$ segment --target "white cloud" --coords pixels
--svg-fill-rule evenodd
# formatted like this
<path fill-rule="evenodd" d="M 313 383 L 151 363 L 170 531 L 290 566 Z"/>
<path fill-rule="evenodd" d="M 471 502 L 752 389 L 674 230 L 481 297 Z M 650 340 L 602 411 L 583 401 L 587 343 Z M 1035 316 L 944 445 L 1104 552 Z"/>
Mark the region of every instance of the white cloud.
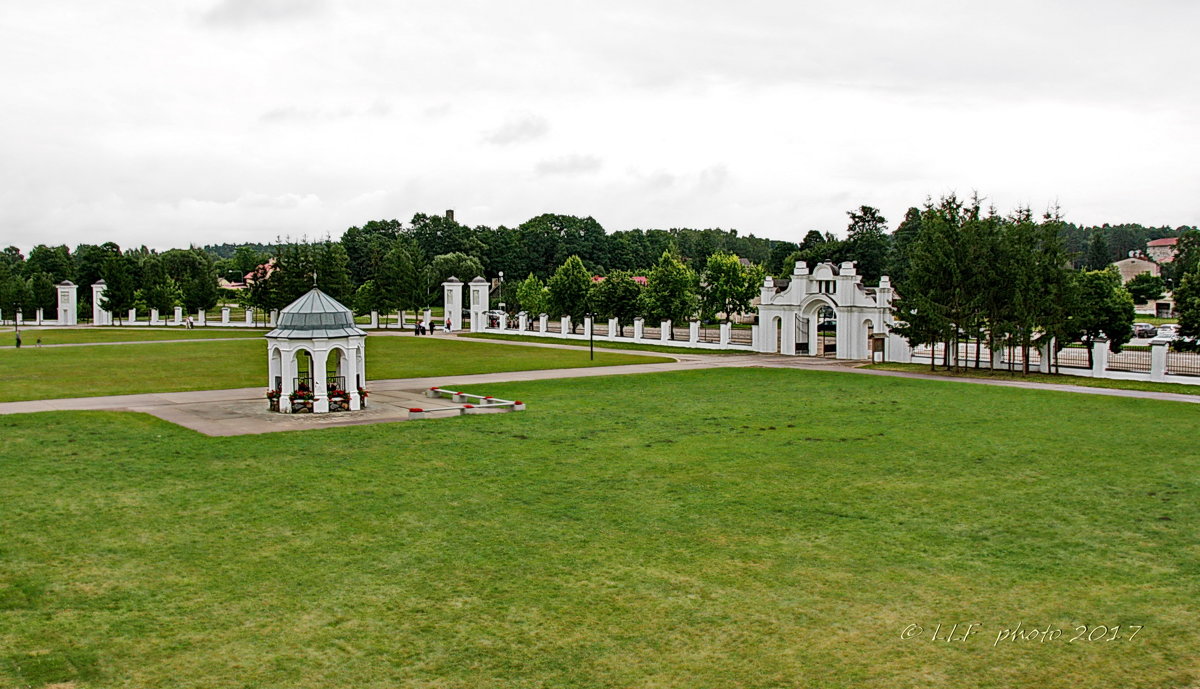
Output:
<path fill-rule="evenodd" d="M 550 129 L 549 124 L 544 118 L 534 115 L 526 115 L 510 119 L 498 127 L 485 133 L 483 139 L 487 143 L 498 145 L 506 145 L 536 140 L 545 137 Z"/>
<path fill-rule="evenodd" d="M 602 160 L 594 155 L 570 154 L 539 161 L 535 168 L 538 175 L 573 175 L 593 173 L 599 171 L 602 166 Z"/>
<path fill-rule="evenodd" d="M 202 14 L 205 23 L 214 26 L 242 26 L 256 23 L 289 20 L 314 14 L 325 8 L 325 0 L 221 0 Z"/>

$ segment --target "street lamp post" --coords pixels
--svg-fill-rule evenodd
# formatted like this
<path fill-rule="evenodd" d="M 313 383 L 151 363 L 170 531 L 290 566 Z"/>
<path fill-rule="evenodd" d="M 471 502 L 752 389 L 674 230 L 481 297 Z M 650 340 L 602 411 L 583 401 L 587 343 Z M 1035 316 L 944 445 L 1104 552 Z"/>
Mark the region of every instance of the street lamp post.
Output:
<path fill-rule="evenodd" d="M 590 322 L 590 326 L 588 330 L 589 334 L 589 350 L 590 360 L 594 360 L 594 333 L 596 324 L 595 321 L 595 314 L 589 311 L 585 314 Z"/>
<path fill-rule="evenodd" d="M 16 348 L 20 350 L 21 344 L 20 324 L 22 319 L 22 311 L 19 307 L 16 311 L 14 321 L 15 343 Z"/>

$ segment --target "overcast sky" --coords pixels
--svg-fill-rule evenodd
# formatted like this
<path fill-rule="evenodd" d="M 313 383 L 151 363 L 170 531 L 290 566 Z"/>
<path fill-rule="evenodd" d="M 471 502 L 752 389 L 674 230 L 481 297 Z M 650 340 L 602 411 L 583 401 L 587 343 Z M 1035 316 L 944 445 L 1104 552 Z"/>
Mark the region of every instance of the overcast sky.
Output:
<path fill-rule="evenodd" d="M 0 244 L 105 242 L 162 248 L 222 242 L 269 241 L 279 235 L 338 236 L 349 225 L 453 208 L 462 223 L 513 226 L 544 211 L 595 217 L 606 229 L 716 227 L 795 241 L 811 228 L 844 233 L 847 210 L 865 204 L 880 207 L 894 228 L 906 208 L 943 193 L 978 190 L 1004 211 L 1026 204 L 1039 211 L 1057 200 L 1072 222 L 1200 223 L 1200 61 L 1195 33 L 1200 26 L 1200 3 L 1189 0 L 1042 2 L 845 2 L 673 0 L 536 1 L 374 0 L 13 0 L 0 3 Z"/>

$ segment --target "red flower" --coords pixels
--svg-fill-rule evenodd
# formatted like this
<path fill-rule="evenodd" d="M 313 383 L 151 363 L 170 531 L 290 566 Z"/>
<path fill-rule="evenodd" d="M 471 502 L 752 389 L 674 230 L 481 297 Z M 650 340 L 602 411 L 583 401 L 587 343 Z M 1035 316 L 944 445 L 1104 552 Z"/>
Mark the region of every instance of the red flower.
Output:
<path fill-rule="evenodd" d="M 410 413 L 411 412 L 422 412 L 425 411 L 421 408 L 409 408 Z"/>
<path fill-rule="evenodd" d="M 519 405 L 525 404 L 521 401 L 518 400 L 514 402 L 514 404 Z"/>

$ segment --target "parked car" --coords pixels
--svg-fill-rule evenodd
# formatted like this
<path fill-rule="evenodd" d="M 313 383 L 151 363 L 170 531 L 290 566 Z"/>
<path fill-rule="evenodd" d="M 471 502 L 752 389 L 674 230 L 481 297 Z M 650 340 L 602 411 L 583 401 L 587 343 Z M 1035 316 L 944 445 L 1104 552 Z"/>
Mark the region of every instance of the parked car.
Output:
<path fill-rule="evenodd" d="M 1147 323 L 1134 323 L 1133 326 L 1134 332 L 1134 336 L 1138 338 L 1152 338 L 1156 336 L 1158 332 L 1157 328 L 1151 324 Z"/>
<path fill-rule="evenodd" d="M 1177 339 L 1179 336 L 1179 326 L 1176 324 L 1165 324 L 1157 327 L 1157 336 L 1170 339 Z"/>

